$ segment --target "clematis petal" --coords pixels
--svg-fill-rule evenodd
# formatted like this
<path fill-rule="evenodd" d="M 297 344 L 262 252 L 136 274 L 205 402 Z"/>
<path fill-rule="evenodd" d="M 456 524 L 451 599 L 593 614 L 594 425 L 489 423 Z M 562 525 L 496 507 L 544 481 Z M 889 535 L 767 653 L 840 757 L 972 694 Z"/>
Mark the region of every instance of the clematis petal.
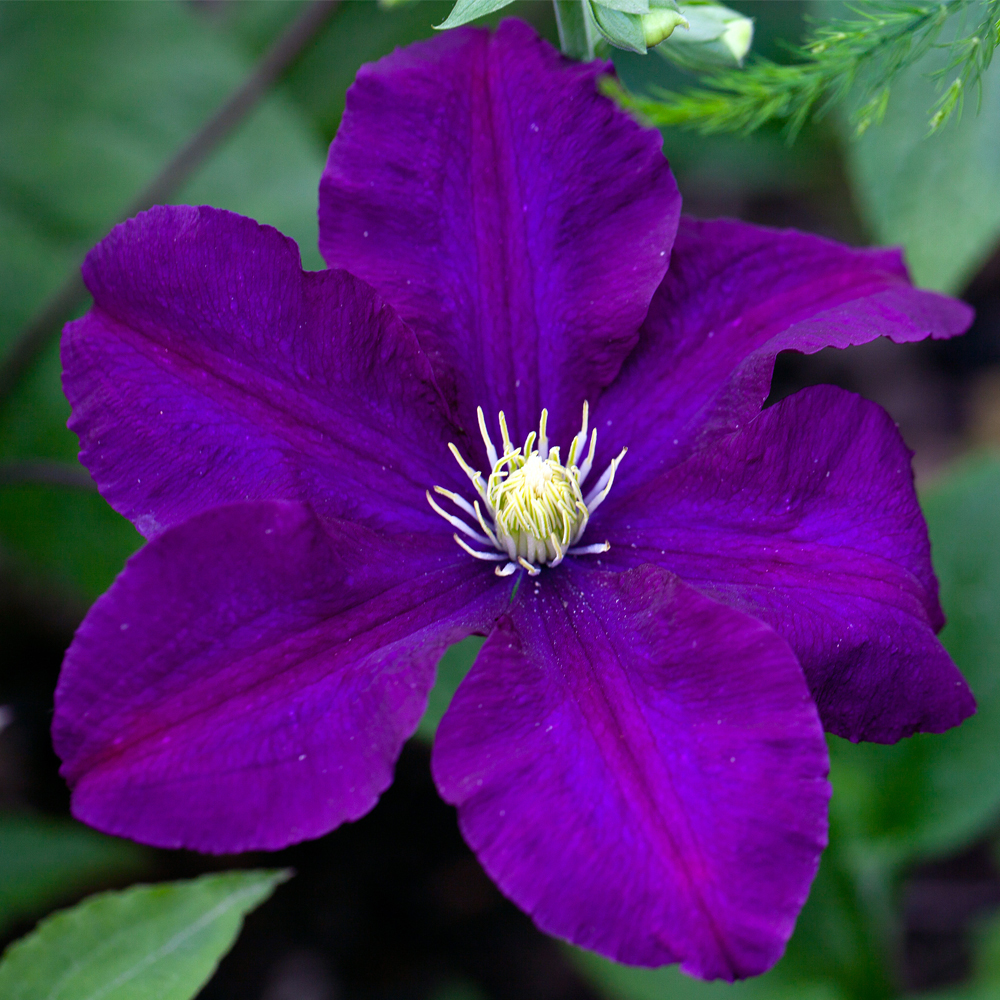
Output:
<path fill-rule="evenodd" d="M 87 316 L 67 326 L 63 342 L 64 387 L 74 411 L 69 426 L 81 437 L 81 457 L 110 503 L 149 536 L 200 511 L 222 503 L 262 499 L 306 500 L 325 514 L 414 530 L 440 525 L 422 496 L 433 476 L 461 486 L 445 448 L 453 434 L 427 362 L 412 333 L 366 284 L 342 272 L 303 273 L 295 244 L 271 228 L 233 214 L 208 208 L 160 207 L 119 226 L 89 254 L 82 272 L 96 303 Z"/>
<path fill-rule="evenodd" d="M 215 508 L 163 533 L 136 554 L 111 589 L 93 606 L 68 651 L 58 686 L 53 734 L 77 817 L 97 828 L 162 847 L 185 847 L 216 853 L 275 848 L 318 835 L 366 813 L 389 784 L 397 755 L 421 717 L 438 658 L 448 644 L 474 631 L 486 631 L 507 602 L 506 590 L 480 568 L 420 536 L 381 537 L 354 524 L 320 522 L 305 504 L 259 502 Z"/>
<path fill-rule="evenodd" d="M 787 639 L 801 662 L 826 730 L 848 738 L 892 742 L 918 731 L 939 732 L 958 724 L 976 709 L 967 684 L 934 634 L 943 624 L 926 528 L 913 488 L 910 455 L 890 417 L 878 406 L 839 388 L 820 386 L 802 391 L 765 411 L 738 433 L 724 438 L 652 482 L 608 501 L 595 531 L 607 533 L 612 545 L 604 560 L 620 568 L 652 561 L 670 569 L 707 594 L 762 619 Z"/>
<path fill-rule="evenodd" d="M 524 586 L 487 641 L 439 727 L 431 764 L 441 795 L 458 807 L 460 829 L 492 878 L 543 930 L 626 963 L 651 966 L 677 962 L 693 976 L 730 979 L 762 973 L 780 957 L 813 878 L 826 837 L 827 755 L 819 721 L 796 660 L 785 642 L 760 622 L 704 597 L 669 573 L 649 565 L 620 574 L 581 570 L 567 565 Z"/>
<path fill-rule="evenodd" d="M 610 65 L 574 63 L 562 57 L 525 24 L 508 19 L 494 33 L 460 28 L 394 53 L 359 71 L 320 186 L 320 249 L 330 266 L 343 267 L 377 287 L 416 331 L 465 427 L 475 428 L 477 404 L 492 417 L 503 407 L 517 439 L 536 427 L 541 406 L 549 407 L 552 440 L 569 440 L 577 430 L 582 402 L 613 379 L 630 348 L 668 263 L 681 201 L 655 131 L 643 129 L 596 91 L 595 81 Z"/>
<path fill-rule="evenodd" d="M 971 308 L 939 294 L 913 289 L 898 250 L 856 250 L 812 235 L 763 228 L 728 220 L 705 222 L 684 218 L 681 222 L 669 270 L 652 303 L 638 344 L 615 383 L 605 392 L 596 414 L 604 448 L 612 455 L 627 444 L 631 451 L 619 474 L 618 485 L 650 479 L 717 435 L 734 431 L 756 415 L 769 392 L 775 356 L 784 349 L 812 353 L 829 346 L 844 348 L 886 336 L 896 342 L 949 337 L 962 333 L 972 321 Z"/>

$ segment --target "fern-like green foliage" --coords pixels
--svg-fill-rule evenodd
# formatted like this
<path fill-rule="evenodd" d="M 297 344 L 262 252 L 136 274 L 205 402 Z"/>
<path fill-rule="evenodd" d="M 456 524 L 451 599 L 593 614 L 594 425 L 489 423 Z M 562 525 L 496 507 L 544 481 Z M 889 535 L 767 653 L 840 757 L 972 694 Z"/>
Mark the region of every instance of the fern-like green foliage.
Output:
<path fill-rule="evenodd" d="M 850 10 L 851 17 L 813 25 L 805 41 L 791 50 L 795 61 L 785 66 L 759 57 L 742 69 L 728 69 L 703 76 L 700 86 L 681 92 L 659 91 L 653 96 L 632 95 L 610 80 L 604 87 L 624 106 L 639 113 L 655 125 L 684 127 L 705 134 L 727 132 L 750 133 L 771 120 L 783 121 L 791 141 L 811 115 L 822 113 L 857 86 L 861 101 L 853 119 L 859 134 L 883 118 L 895 77 L 935 47 L 949 49 L 950 58 L 945 68 L 934 74 L 941 84 L 941 97 L 929 111 L 929 131 L 939 130 L 956 112 L 961 113 L 965 95 L 978 87 L 1000 40 L 1000 0 L 925 0 L 921 3 L 898 0 L 870 0 Z M 942 30 L 954 18 L 958 29 L 947 33 L 950 40 L 941 42 Z"/>

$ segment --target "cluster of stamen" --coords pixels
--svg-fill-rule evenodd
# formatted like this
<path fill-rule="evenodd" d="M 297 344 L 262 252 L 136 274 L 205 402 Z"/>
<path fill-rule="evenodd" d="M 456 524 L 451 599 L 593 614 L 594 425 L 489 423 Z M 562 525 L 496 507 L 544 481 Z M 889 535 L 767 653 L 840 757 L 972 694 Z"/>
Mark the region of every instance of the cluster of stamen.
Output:
<path fill-rule="evenodd" d="M 499 455 L 487 430 L 482 408 L 478 409 L 479 426 L 491 467 L 487 479 L 464 460 L 455 444 L 448 444 L 453 456 L 470 480 L 479 498 L 470 504 L 462 495 L 435 485 L 435 492 L 451 501 L 474 525 L 446 511 L 427 493 L 428 503 L 457 531 L 453 538 L 464 550 L 477 559 L 505 563 L 495 569 L 498 576 L 506 576 L 523 567 L 531 576 L 539 575 L 541 565 L 558 566 L 567 555 L 585 555 L 608 551 L 609 542 L 576 547 L 593 513 L 610 492 L 617 468 L 628 449 L 623 449 L 585 496 L 582 488 L 591 471 L 596 448 L 597 430 L 591 430 L 588 447 L 588 403 L 583 404 L 582 428 L 572 441 L 564 464 L 558 446 L 549 448 L 547 433 L 548 411 L 542 410 L 538 431 L 529 433 L 522 448 L 512 446 L 503 410 L 498 414 L 503 450 Z M 472 548 L 466 537 L 487 550 Z"/>

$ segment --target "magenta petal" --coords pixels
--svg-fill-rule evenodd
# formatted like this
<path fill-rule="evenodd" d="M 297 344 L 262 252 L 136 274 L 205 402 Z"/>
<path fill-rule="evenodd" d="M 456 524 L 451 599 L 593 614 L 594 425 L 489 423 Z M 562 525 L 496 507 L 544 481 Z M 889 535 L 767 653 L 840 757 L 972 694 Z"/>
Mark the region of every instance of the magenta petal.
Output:
<path fill-rule="evenodd" d="M 762 973 L 780 957 L 811 884 L 826 837 L 827 757 L 821 727 L 795 658 L 784 641 L 758 621 L 708 599 L 663 570 L 648 565 L 622 574 L 581 571 L 566 566 L 523 585 L 511 611 L 491 634 L 439 727 L 431 763 L 441 795 L 458 807 L 461 830 L 493 879 L 543 930 L 626 963 L 650 966 L 676 962 L 694 976 L 729 979 Z"/>
<path fill-rule="evenodd" d="M 536 427 L 542 405 L 550 408 L 553 439 L 568 439 L 577 431 L 582 402 L 612 380 L 631 347 L 668 262 L 681 200 L 654 131 L 641 128 L 596 91 L 595 81 L 608 65 L 575 63 L 563 58 L 525 24 L 508 19 L 494 33 L 462 28 L 400 50 L 361 70 L 348 95 L 346 113 L 332 147 L 320 190 L 320 248 L 329 265 L 345 268 L 374 285 L 415 329 L 444 387 L 455 396 L 464 425 L 475 427 L 475 406 L 482 405 L 492 421 L 503 407 L 517 439 Z"/>
<path fill-rule="evenodd" d="M 788 640 L 800 660 L 826 729 L 847 738 L 891 742 L 918 731 L 938 732 L 958 724 L 975 710 L 975 702 L 964 680 L 933 633 L 943 624 L 926 527 L 914 492 L 909 453 L 890 417 L 879 407 L 841 389 L 825 386 L 805 390 L 765 411 L 738 434 L 727 436 L 652 482 L 609 500 L 594 531 L 606 533 L 613 545 L 605 560 L 620 567 L 653 561 L 673 571 L 704 592 L 762 619 Z"/>
<path fill-rule="evenodd" d="M 683 218 L 680 225 L 668 272 L 653 301 L 636 349 L 624 365 L 620 377 L 605 393 L 597 413 L 603 452 L 613 455 L 626 444 L 631 451 L 620 472 L 619 483 L 642 481 L 675 464 L 713 436 L 737 429 L 758 413 L 769 391 L 774 359 L 782 349 L 812 353 L 829 346 L 844 348 L 885 336 L 897 342 L 955 336 L 969 327 L 973 311 L 962 302 L 911 287 L 898 250 L 857 250 L 812 235 L 767 229 L 729 220 L 706 222 Z"/>
<path fill-rule="evenodd" d="M 367 285 L 342 272 L 303 273 L 296 245 L 272 228 L 211 208 L 158 207 L 116 228 L 87 258 L 83 273 L 96 305 L 85 317 L 67 326 L 63 342 L 64 386 L 74 412 L 69 425 L 81 438 L 81 457 L 110 503 L 148 536 L 217 504 L 258 499 L 305 500 L 323 514 L 415 530 L 441 526 L 423 496 L 427 486 L 462 482 L 446 448 L 453 435 L 428 364 L 412 333 Z"/>
<path fill-rule="evenodd" d="M 419 536 L 382 538 L 354 524 L 321 524 L 306 506 L 282 501 L 217 507 L 163 533 L 135 555 L 112 587 L 91 609 L 67 654 L 56 695 L 53 739 L 71 789 L 74 816 L 102 830 L 163 847 L 185 847 L 216 853 L 275 848 L 322 834 L 367 812 L 391 781 L 394 762 L 423 712 L 438 657 L 451 642 L 489 627 L 508 599 L 492 574 Z"/>

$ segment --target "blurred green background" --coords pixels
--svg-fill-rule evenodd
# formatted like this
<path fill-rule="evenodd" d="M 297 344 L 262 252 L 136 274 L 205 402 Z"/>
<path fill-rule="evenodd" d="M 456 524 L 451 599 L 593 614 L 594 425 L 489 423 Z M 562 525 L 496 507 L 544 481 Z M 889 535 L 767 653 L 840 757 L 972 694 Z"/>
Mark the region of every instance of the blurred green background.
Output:
<path fill-rule="evenodd" d="M 1000 86 L 1000 67 L 986 73 L 981 104 L 970 100 L 961 119 L 926 140 L 926 110 L 935 94 L 925 75 L 940 57 L 935 51 L 896 85 L 885 124 L 852 141 L 845 108 L 812 123 L 790 147 L 777 126 L 748 137 L 665 133 L 664 142 L 690 213 L 806 229 L 853 243 L 903 243 L 917 283 L 967 297 L 979 310 L 974 330 L 954 344 L 888 345 L 778 359 L 774 397 L 815 382 L 835 382 L 877 400 L 892 413 L 912 449 L 949 623 L 942 638 L 975 689 L 981 712 L 957 731 L 882 748 L 830 739 L 834 788 L 830 846 L 787 955 L 768 976 L 736 987 L 699 984 L 674 971 L 629 970 L 561 946 L 539 934 L 489 883 L 459 838 L 452 812 L 436 799 L 427 768 L 427 742 L 477 647 L 472 639 L 446 654 L 427 716 L 401 761 L 397 783 L 371 816 L 322 840 L 271 856 L 222 860 L 142 849 L 73 824 L 48 740 L 52 695 L 62 651 L 90 602 L 106 588 L 141 538 L 97 494 L 77 455 L 60 386 L 56 325 L 31 363 L 0 384 L 0 936 L 12 941 L 50 910 L 100 888 L 246 865 L 293 866 L 300 873 L 256 913 L 202 996 L 270 1000 L 521 998 L 551 1000 L 741 997 L 863 1000 L 920 993 L 937 998 L 1000 998 L 1000 457 Z M 0 366 L 9 366 L 30 326 L 77 269 L 82 258 L 256 67 L 305 7 L 296 1 L 0 2 Z M 357 66 L 431 32 L 450 10 L 450 2 L 413 2 L 391 7 L 349 0 L 334 6 L 297 58 L 169 200 L 226 207 L 275 226 L 298 240 L 306 268 L 322 266 L 316 247 L 316 187 Z M 757 18 L 755 50 L 780 61 L 802 32 L 805 15 L 825 16 L 833 5 L 754 1 L 732 4 Z M 616 53 L 617 72 L 633 91 L 692 82 L 654 53 L 644 57 Z M 555 41 L 551 4 L 538 0 L 508 7 Z"/>

